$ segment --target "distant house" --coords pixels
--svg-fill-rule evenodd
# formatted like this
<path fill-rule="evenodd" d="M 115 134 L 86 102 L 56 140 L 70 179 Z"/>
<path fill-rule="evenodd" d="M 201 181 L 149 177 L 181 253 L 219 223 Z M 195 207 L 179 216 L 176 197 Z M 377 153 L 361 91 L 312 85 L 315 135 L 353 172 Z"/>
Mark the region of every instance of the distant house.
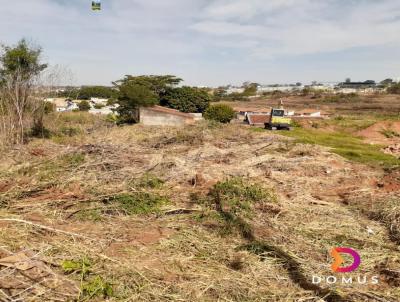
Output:
<path fill-rule="evenodd" d="M 108 99 L 98 98 L 94 98 L 93 96 L 90 100 L 90 104 L 91 103 L 94 105 L 98 104 L 101 105 L 106 105 L 108 101 Z"/>
<path fill-rule="evenodd" d="M 139 115 L 140 123 L 145 125 L 158 126 L 178 126 L 190 124 L 194 124 L 198 119 L 198 115 L 197 117 L 189 113 L 184 113 L 174 109 L 158 106 L 154 106 L 152 107 L 141 107 L 139 111 Z"/>
<path fill-rule="evenodd" d="M 114 111 L 120 106 L 117 104 L 114 105 L 101 107 L 102 108 L 96 108 L 92 106 L 92 107 L 89 111 L 89 113 L 94 114 L 108 115 L 109 114 L 118 114 Z"/>
<path fill-rule="evenodd" d="M 55 105 L 57 113 L 58 112 L 64 112 L 73 111 L 74 109 L 78 109 L 78 107 L 76 103 L 69 99 L 61 98 L 48 98 L 43 101 L 49 102 Z"/>
<path fill-rule="evenodd" d="M 376 83 L 376 82 L 372 80 L 368 80 L 363 82 L 353 82 L 348 79 L 344 82 L 338 84 L 335 89 L 340 93 L 355 93 L 359 92 L 364 93 L 370 93 L 382 90 Z"/>
<path fill-rule="evenodd" d="M 226 91 L 226 92 L 228 95 L 231 94 L 240 94 L 244 92 L 246 90 L 242 87 L 231 87 L 233 86 L 229 87 Z"/>

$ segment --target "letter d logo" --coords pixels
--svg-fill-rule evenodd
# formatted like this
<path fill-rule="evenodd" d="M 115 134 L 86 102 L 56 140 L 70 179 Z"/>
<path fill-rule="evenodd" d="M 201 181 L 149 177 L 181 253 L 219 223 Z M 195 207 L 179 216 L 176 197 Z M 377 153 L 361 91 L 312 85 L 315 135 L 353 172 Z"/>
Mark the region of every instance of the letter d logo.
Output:
<path fill-rule="evenodd" d="M 357 269 L 361 263 L 361 259 L 359 253 L 354 250 L 350 248 L 340 247 L 336 247 L 331 250 L 331 255 L 335 260 L 331 267 L 334 272 L 351 272 Z M 344 267 L 340 267 L 340 265 L 345 262 L 344 261 L 340 254 L 340 253 L 347 254 L 351 255 L 353 259 L 353 263 L 351 265 Z"/>

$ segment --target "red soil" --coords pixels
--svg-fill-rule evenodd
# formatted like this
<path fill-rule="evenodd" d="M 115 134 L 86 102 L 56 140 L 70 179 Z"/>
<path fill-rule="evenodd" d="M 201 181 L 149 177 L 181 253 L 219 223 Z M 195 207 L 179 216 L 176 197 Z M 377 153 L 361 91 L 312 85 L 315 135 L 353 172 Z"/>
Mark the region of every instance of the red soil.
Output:
<path fill-rule="evenodd" d="M 396 133 L 400 134 L 400 122 L 390 121 L 386 121 L 382 122 L 378 122 L 371 126 L 363 130 L 358 132 L 358 135 L 364 137 L 367 142 L 374 144 L 382 144 L 386 145 L 393 144 L 396 142 L 400 141 L 400 137 L 386 137 L 383 132 L 387 130 Z"/>

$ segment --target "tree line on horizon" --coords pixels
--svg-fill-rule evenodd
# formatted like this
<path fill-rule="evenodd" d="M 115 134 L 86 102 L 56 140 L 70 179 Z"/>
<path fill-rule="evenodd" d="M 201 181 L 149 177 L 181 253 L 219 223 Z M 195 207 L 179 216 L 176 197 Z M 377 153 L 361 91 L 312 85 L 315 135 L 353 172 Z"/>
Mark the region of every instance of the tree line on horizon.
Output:
<path fill-rule="evenodd" d="M 42 63 L 42 49 L 31 45 L 23 39 L 13 46 L 3 46 L 0 55 L 0 145 L 4 143 L 17 144 L 24 143 L 29 135 L 43 135 L 44 131 L 43 116 L 50 111 L 44 99 L 54 96 L 54 92 L 42 82 L 42 75 L 49 65 Z M 128 75 L 112 83 L 114 87 L 94 86 L 82 87 L 78 89 L 72 88 L 57 95 L 71 98 L 87 100 L 93 97 L 106 98 L 112 103 L 117 103 L 118 121 L 122 123 L 137 123 L 137 112 L 140 106 L 160 105 L 186 112 L 194 112 L 203 113 L 210 107 L 210 103 L 213 99 L 211 94 L 205 89 L 187 86 L 177 87 L 184 80 L 172 75 L 163 75 L 137 76 Z M 233 110 L 228 113 L 233 114 Z"/>

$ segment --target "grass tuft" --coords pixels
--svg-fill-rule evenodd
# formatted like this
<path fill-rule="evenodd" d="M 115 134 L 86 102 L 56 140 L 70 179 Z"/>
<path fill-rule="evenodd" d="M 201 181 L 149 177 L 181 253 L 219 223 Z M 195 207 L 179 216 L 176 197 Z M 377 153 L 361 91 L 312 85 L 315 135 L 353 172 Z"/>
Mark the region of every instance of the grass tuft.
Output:
<path fill-rule="evenodd" d="M 117 205 L 117 207 L 128 215 L 142 215 L 160 212 L 160 207 L 170 201 L 167 198 L 159 195 L 146 192 L 136 192 L 134 193 L 125 193 L 119 194 L 108 198 L 103 202 L 108 203 L 112 203 Z"/>

